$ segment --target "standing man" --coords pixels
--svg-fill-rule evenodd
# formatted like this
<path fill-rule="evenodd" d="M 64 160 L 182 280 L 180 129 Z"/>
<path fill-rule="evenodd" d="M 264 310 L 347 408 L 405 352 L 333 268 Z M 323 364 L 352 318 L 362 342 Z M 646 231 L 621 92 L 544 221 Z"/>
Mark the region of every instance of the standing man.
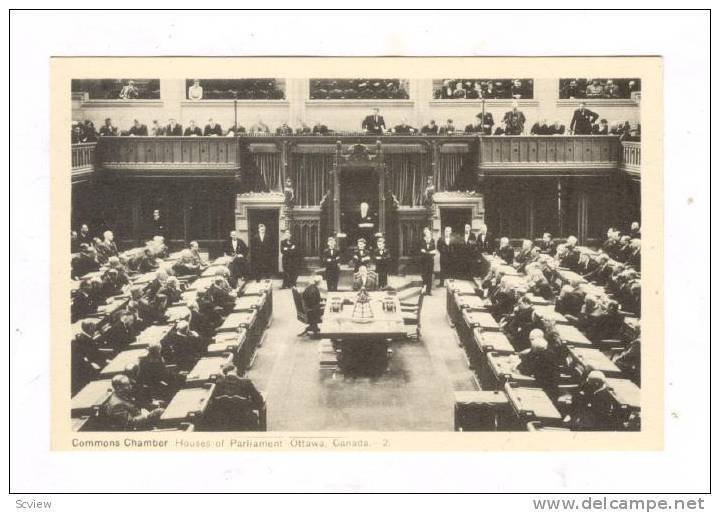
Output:
<path fill-rule="evenodd" d="M 337 291 L 337 286 L 339 278 L 339 270 L 340 256 L 336 246 L 336 241 L 334 237 L 329 237 L 327 241 L 327 247 L 323 252 L 322 259 L 325 266 L 325 279 L 327 283 L 327 288 L 328 292 L 333 292 Z"/>
<path fill-rule="evenodd" d="M 357 239 L 357 248 L 353 255 L 352 260 L 354 266 L 354 270 L 356 273 L 361 265 L 368 265 L 372 260 L 372 256 L 370 252 L 366 246 L 366 242 L 364 238 Z"/>
<path fill-rule="evenodd" d="M 362 129 L 365 133 L 373 135 L 379 135 L 383 134 L 386 130 L 385 122 L 383 117 L 379 113 L 379 108 L 375 107 L 373 110 L 373 114 L 366 116 L 362 123 Z"/>
<path fill-rule="evenodd" d="M 266 231 L 266 226 L 262 223 L 258 225 L 258 232 L 251 242 L 251 262 L 256 280 L 270 278 L 273 272 L 272 265 L 274 258 L 273 252 L 274 250 L 272 241 Z"/>
<path fill-rule="evenodd" d="M 388 271 L 391 258 L 391 255 L 389 251 L 385 246 L 385 239 L 381 236 L 377 241 L 377 247 L 372 259 L 375 264 L 375 268 L 378 278 L 378 288 L 382 289 L 387 286 Z"/>
<path fill-rule="evenodd" d="M 281 288 L 288 288 L 295 287 L 299 272 L 301 255 L 299 249 L 291 238 L 291 234 L 289 229 L 284 229 L 282 232 L 282 237 L 281 248 L 283 272 L 283 283 Z"/>
<path fill-rule="evenodd" d="M 454 275 L 455 259 L 455 245 L 452 233 L 452 227 L 446 226 L 444 229 L 443 237 L 438 240 L 437 245 L 437 249 L 440 254 L 440 286 L 444 286 L 444 280 L 449 278 Z"/>
<path fill-rule="evenodd" d="M 569 128 L 571 133 L 575 135 L 589 135 L 592 133 L 593 125 L 600 115 L 587 109 L 585 102 L 581 102 L 580 106 L 581 107 L 575 110 Z"/>
<path fill-rule="evenodd" d="M 518 104 L 514 101 L 512 104 L 512 110 L 507 112 L 502 120 L 506 123 L 505 135 L 521 135 L 524 129 L 524 124 L 526 120 L 523 112 L 518 110 Z"/>
<path fill-rule="evenodd" d="M 461 240 L 458 271 L 462 274 L 464 278 L 471 278 L 476 270 L 476 254 L 477 252 L 476 237 L 472 232 L 471 225 L 467 223 L 464 226 L 464 232 L 462 240 Z"/>
<path fill-rule="evenodd" d="M 223 250 L 224 254 L 233 258 L 233 259 L 230 265 L 231 277 L 231 285 L 235 287 L 239 278 L 245 279 L 247 276 L 247 260 L 248 250 L 247 246 L 243 240 L 239 238 L 236 231 L 230 231 L 230 239 L 225 244 Z"/>
<path fill-rule="evenodd" d="M 424 229 L 423 240 L 421 241 L 418 253 L 419 259 L 419 264 L 426 295 L 432 295 L 433 276 L 434 266 L 434 259 L 437 252 L 436 245 L 429 228 L 425 227 Z"/>
<path fill-rule="evenodd" d="M 167 239 L 167 232 L 164 221 L 161 218 L 159 209 L 155 209 L 153 212 L 153 221 L 152 232 L 151 236 L 153 237 L 157 236 L 161 236 Z"/>
<path fill-rule="evenodd" d="M 487 225 L 483 223 L 480 225 L 478 234 L 476 237 L 476 244 L 480 253 L 486 253 L 490 254 L 493 253 L 493 245 L 491 237 L 488 231 Z"/>
<path fill-rule="evenodd" d="M 306 312 L 308 325 L 301 335 L 311 332 L 315 334 L 319 333 L 320 329 L 318 325 L 322 320 L 322 300 L 319 288 L 319 283 L 322 278 L 318 275 L 314 275 L 310 284 L 305 289 L 302 294 L 302 299 Z"/>
<path fill-rule="evenodd" d="M 203 97 L 203 89 L 198 78 L 193 80 L 193 85 L 188 88 L 188 100 L 201 100 Z"/>

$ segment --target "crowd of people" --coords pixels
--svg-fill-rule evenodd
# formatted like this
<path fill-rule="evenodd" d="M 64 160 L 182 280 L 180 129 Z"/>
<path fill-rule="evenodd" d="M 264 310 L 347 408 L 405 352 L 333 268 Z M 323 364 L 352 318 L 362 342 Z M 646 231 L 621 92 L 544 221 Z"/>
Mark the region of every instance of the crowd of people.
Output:
<path fill-rule="evenodd" d="M 438 99 L 532 99 L 534 94 L 533 79 L 513 79 L 509 80 L 485 79 L 443 79 L 440 84 L 434 86 L 433 97 Z"/>
<path fill-rule="evenodd" d="M 387 124 L 378 107 L 362 120 L 360 127 L 363 134 L 372 135 L 453 135 L 471 134 L 492 135 L 574 135 L 616 135 L 622 140 L 640 140 L 640 125 L 624 121 L 609 122 L 588 108 L 584 102 L 574 111 L 567 127 L 559 121 L 550 122 L 546 119 L 537 120 L 528 130 L 527 118 L 515 101 L 510 110 L 506 112 L 497 125 L 492 112 L 479 112 L 473 122 L 463 127 L 455 124 L 451 118 L 440 126 L 433 120 L 419 128 L 412 126 L 405 117 L 396 125 Z M 166 124 L 156 119 L 149 126 L 136 119 L 130 127 L 125 130 L 118 129 L 110 118 L 106 118 L 98 131 L 91 120 L 72 122 L 72 143 L 96 142 L 100 136 L 241 136 L 246 134 L 291 136 L 330 135 L 338 133 L 319 120 L 310 124 L 300 120 L 294 127 L 286 121 L 273 130 L 260 118 L 247 128 L 238 124 L 225 129 L 211 117 L 203 127 L 191 119 L 185 127 L 172 118 Z"/>
<path fill-rule="evenodd" d="M 398 79 L 310 79 L 310 100 L 347 99 L 408 99 L 409 95 L 407 81 Z"/>
<path fill-rule="evenodd" d="M 187 93 L 187 99 L 192 101 L 203 100 L 279 100 L 285 98 L 284 84 L 280 81 L 275 79 L 252 79 L 204 80 L 195 79 L 186 81 Z"/>
<path fill-rule="evenodd" d="M 641 79 L 610 79 L 588 78 L 578 78 L 574 79 L 560 79 L 560 98 L 563 99 L 630 99 L 632 93 L 640 91 Z"/>

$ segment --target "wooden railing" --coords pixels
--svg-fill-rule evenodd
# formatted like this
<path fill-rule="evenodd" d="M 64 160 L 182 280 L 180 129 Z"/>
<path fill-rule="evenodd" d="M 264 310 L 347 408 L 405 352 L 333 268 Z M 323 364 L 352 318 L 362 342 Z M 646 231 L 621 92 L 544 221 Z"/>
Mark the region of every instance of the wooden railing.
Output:
<path fill-rule="evenodd" d="M 635 175 L 640 175 L 641 165 L 641 142 L 626 141 L 621 143 L 622 150 L 621 155 L 621 162 L 620 167 L 622 171 Z"/>
<path fill-rule="evenodd" d="M 86 179 L 95 170 L 95 155 L 96 143 L 79 143 L 77 144 L 73 144 L 71 150 L 71 165 L 73 182 L 74 181 Z"/>

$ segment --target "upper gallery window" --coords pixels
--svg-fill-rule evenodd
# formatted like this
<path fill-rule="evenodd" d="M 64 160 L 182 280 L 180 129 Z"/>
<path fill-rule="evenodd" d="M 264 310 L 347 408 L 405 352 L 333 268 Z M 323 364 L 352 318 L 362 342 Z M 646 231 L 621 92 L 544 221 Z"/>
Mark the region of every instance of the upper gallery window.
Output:
<path fill-rule="evenodd" d="M 159 79 L 74 79 L 71 83 L 71 89 L 73 93 L 85 93 L 89 100 L 160 100 L 160 83 Z"/>
<path fill-rule="evenodd" d="M 433 98 L 438 99 L 458 100 L 497 99 L 533 99 L 534 91 L 533 79 L 494 79 L 446 78 L 433 80 Z"/>
<path fill-rule="evenodd" d="M 186 99 L 191 100 L 281 100 L 285 99 L 285 79 L 261 78 L 251 79 L 186 79 Z"/>
<path fill-rule="evenodd" d="M 408 80 L 402 79 L 310 79 L 310 100 L 339 100 L 372 99 L 387 100 L 400 99 L 404 100 L 409 99 L 409 92 Z"/>
<path fill-rule="evenodd" d="M 572 78 L 570 79 L 560 79 L 559 84 L 559 99 L 631 99 L 633 93 L 641 91 L 641 83 L 640 79 L 614 78 L 615 79 L 597 78 Z"/>

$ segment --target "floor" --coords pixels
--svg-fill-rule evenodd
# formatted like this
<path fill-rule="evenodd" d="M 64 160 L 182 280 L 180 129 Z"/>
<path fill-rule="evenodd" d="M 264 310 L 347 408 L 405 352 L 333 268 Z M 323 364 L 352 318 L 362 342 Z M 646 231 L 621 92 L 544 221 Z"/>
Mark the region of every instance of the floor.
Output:
<path fill-rule="evenodd" d="M 321 341 L 296 336 L 304 327 L 296 319 L 290 291 L 277 289 L 273 291 L 274 315 L 249 375 L 266 397 L 268 408 L 268 431 L 335 431 L 366 430 L 449 431 L 453 429 L 453 391 L 477 389 L 472 373 L 467 366 L 464 352 L 459 346 L 455 332 L 448 323 L 445 314 L 445 289 L 437 289 L 432 296 L 426 297 L 422 315 L 422 340 L 391 344 L 393 354 L 386 372 L 376 377 L 351 377 L 336 373 L 323 373 L 320 369 L 318 349 Z"/>

